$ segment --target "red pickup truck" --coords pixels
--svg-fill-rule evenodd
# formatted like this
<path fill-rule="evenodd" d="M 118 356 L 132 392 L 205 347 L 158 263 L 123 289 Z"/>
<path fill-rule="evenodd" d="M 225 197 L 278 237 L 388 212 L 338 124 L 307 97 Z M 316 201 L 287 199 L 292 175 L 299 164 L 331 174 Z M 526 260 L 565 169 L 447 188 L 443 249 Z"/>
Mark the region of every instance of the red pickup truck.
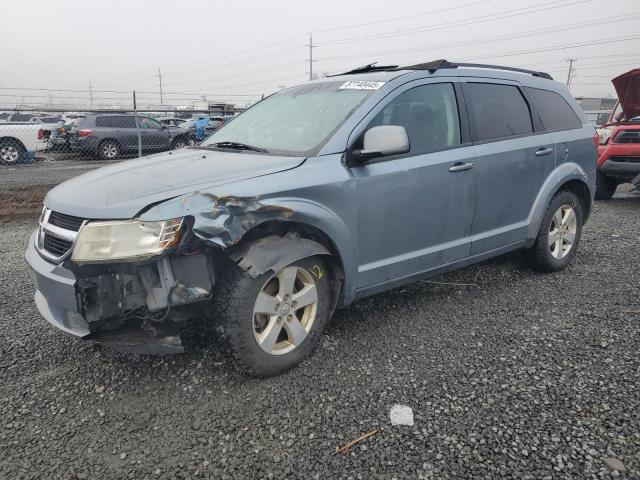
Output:
<path fill-rule="evenodd" d="M 613 79 L 612 82 L 618 95 L 618 103 L 612 111 L 607 124 L 598 129 L 599 139 L 597 171 L 596 199 L 603 200 L 611 199 L 618 185 L 639 179 L 640 175 L 640 69 L 634 69 Z"/>

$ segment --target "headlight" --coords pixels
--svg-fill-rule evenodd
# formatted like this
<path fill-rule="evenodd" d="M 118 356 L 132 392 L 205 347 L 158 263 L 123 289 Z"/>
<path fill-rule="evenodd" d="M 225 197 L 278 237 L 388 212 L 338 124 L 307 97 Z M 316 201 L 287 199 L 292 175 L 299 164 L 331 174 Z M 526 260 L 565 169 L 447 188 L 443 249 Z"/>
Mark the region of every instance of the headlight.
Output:
<path fill-rule="evenodd" d="M 147 222 L 132 220 L 96 222 L 89 222 L 81 228 L 73 249 L 72 260 L 79 263 L 88 262 L 95 262 L 132 261 L 159 254 L 178 243 L 182 218 L 158 222 Z"/>
<path fill-rule="evenodd" d="M 599 129 L 598 131 L 599 143 L 601 145 L 606 145 L 610 138 L 612 133 L 612 129 Z"/>

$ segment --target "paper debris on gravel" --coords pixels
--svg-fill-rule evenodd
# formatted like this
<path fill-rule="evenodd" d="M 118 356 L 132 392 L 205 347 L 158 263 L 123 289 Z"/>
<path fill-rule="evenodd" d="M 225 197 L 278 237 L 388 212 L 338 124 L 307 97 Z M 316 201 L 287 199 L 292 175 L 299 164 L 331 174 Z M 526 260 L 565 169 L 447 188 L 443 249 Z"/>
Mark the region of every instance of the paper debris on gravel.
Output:
<path fill-rule="evenodd" d="M 390 413 L 390 418 L 392 425 L 400 425 L 413 426 L 414 424 L 413 412 L 411 408 L 407 406 L 396 404 L 391 408 Z"/>

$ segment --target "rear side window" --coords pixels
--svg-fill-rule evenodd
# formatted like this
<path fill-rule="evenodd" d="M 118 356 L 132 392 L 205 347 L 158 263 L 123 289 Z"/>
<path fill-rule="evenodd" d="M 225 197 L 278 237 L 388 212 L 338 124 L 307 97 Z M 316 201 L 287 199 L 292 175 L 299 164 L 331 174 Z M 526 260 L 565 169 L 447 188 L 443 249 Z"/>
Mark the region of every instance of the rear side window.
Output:
<path fill-rule="evenodd" d="M 464 86 L 465 99 L 470 111 L 471 122 L 475 127 L 477 141 L 489 140 L 532 133 L 533 129 L 530 111 L 527 103 L 517 87 L 508 85 L 477 83 L 469 83 Z"/>
<path fill-rule="evenodd" d="M 410 142 L 411 154 L 414 155 L 436 151 L 460 145 L 460 133 L 458 113 L 455 93 L 452 84 L 447 83 L 418 86 L 402 93 L 395 98 L 373 119 L 368 128 L 383 125 L 396 125 L 405 127 Z"/>
<path fill-rule="evenodd" d="M 579 118 L 571 107 L 561 95 L 551 91 L 533 88 L 525 88 L 525 89 L 535 108 L 540 115 L 545 129 L 552 131 L 577 129 L 583 127 Z"/>
<path fill-rule="evenodd" d="M 95 121 L 96 127 L 119 128 L 135 128 L 135 122 L 133 117 L 127 116 L 98 116 Z"/>

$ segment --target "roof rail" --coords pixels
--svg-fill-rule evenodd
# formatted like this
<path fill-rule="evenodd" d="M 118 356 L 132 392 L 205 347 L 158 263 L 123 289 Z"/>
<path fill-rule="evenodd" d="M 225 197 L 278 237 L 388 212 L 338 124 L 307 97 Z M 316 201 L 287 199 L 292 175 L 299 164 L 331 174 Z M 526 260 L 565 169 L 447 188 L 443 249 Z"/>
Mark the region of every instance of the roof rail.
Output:
<path fill-rule="evenodd" d="M 374 62 L 363 66 L 357 67 L 349 71 L 337 74 L 331 75 L 329 77 L 351 74 L 365 73 L 375 71 L 391 71 L 399 69 L 398 65 L 377 66 L 377 62 Z"/>
<path fill-rule="evenodd" d="M 522 73 L 551 80 L 554 80 L 548 73 L 544 72 L 518 68 L 493 65 L 487 64 L 465 63 L 460 63 L 450 62 L 443 59 L 434 61 L 406 66 L 377 66 L 373 63 L 338 75 L 354 74 L 375 71 L 388 71 L 411 70 L 427 70 L 432 73 L 441 69 L 453 69 L 461 67 L 477 68 L 494 69 Z"/>

